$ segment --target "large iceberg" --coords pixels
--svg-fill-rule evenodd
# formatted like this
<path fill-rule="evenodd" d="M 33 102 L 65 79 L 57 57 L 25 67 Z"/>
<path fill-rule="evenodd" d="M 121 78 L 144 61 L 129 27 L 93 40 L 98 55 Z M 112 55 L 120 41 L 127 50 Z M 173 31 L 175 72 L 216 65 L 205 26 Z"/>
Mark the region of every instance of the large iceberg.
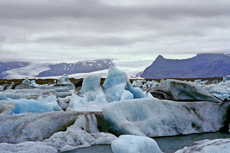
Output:
<path fill-rule="evenodd" d="M 79 115 L 74 124 L 67 128 L 67 130 L 62 132 L 58 132 L 52 135 L 50 138 L 43 141 L 44 142 L 48 145 L 53 146 L 58 150 L 62 151 L 66 151 L 75 149 L 83 147 L 88 147 L 92 145 L 107 144 L 111 144 L 111 141 L 116 139 L 117 137 L 111 134 L 107 133 L 100 132 L 97 127 L 97 120 L 94 114 L 85 114 L 87 115 L 82 114 L 84 115 Z"/>
<path fill-rule="evenodd" d="M 229 106 L 229 103 L 224 103 L 221 105 L 217 103 L 204 101 L 202 102 L 176 102 L 167 100 L 151 99 L 147 99 L 139 99 L 131 100 L 116 102 L 111 103 L 102 108 L 103 113 L 106 120 L 113 124 L 116 134 L 127 134 L 145 136 L 153 137 L 162 136 L 171 136 L 175 135 L 197 133 L 210 132 L 214 132 L 219 130 L 228 125 L 227 116 L 227 110 Z"/>
<path fill-rule="evenodd" d="M 162 153 L 162 152 L 155 140 L 151 139 L 151 138 L 139 136 L 129 135 L 121 135 L 119 138 L 113 141 L 112 142 L 111 146 L 114 153 L 152 153 L 150 152 L 157 153 Z"/>
<path fill-rule="evenodd" d="M 113 139 L 114 141 L 117 137 L 109 133 L 99 132 L 98 127 L 97 119 L 103 119 L 102 113 L 96 112 L 50 112 L 52 113 L 30 114 L 25 114 L 9 116 L 0 116 L 0 151 L 18 152 L 23 151 L 28 147 L 30 148 L 29 152 L 38 147 L 35 146 L 39 146 L 45 149 L 39 149 L 34 152 L 41 152 L 47 150 L 47 152 L 52 151 L 50 152 L 66 151 L 82 147 L 88 147 L 91 145 L 106 144 L 110 144 Z M 7 143 L 19 143 L 13 145 Z M 30 141 L 32 142 L 25 142 Z"/>
<path fill-rule="evenodd" d="M 86 115 L 91 113 L 83 112 L 71 112 L 55 111 L 57 112 L 37 113 L 27 113 L 15 115 L 10 115 L 6 116 L 4 115 L 0 115 L 0 142 L 17 143 L 28 141 L 41 141 L 45 139 L 49 138 L 55 133 L 61 131 L 65 131 L 70 125 L 74 124 L 75 120 L 80 116 L 78 115 Z M 95 113 L 97 116 L 101 116 L 101 113 Z"/>

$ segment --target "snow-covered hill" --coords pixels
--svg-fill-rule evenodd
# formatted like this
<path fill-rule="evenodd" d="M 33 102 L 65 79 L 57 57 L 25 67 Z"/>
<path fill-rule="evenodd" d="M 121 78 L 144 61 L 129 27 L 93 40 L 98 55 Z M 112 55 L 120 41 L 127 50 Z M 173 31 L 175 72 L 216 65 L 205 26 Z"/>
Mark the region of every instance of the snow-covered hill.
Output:
<path fill-rule="evenodd" d="M 29 63 L 25 62 L 0 62 L 0 79 L 8 75 L 8 74 L 4 72 L 6 71 L 19 68 L 27 66 Z"/>
<path fill-rule="evenodd" d="M 4 65 L 4 69 L 1 69 L 0 73 L 2 73 L 2 75 L 0 75 L 0 79 L 22 79 L 27 77 L 32 79 L 33 78 L 58 78 L 64 74 L 69 74 L 67 75 L 71 78 L 83 78 L 91 74 L 99 74 L 103 77 L 105 78 L 108 72 L 109 67 L 113 65 L 117 66 L 121 70 L 126 72 L 128 76 L 132 78 L 135 77 L 142 72 L 147 66 L 151 64 L 152 60 L 147 60 L 143 59 L 137 60 L 124 60 L 118 59 L 114 60 L 108 59 L 103 59 L 99 60 L 81 61 L 74 63 L 59 63 L 55 64 L 47 63 L 28 63 L 24 64 L 20 63 L 22 67 L 16 67 L 7 68 L 10 67 L 6 64 Z"/>

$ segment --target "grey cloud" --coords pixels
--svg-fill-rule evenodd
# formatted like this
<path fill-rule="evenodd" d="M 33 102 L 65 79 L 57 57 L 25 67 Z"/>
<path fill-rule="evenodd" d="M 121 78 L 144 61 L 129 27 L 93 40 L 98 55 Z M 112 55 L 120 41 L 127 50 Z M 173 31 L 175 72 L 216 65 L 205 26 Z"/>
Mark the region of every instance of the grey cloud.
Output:
<path fill-rule="evenodd" d="M 177 0 L 173 1 L 169 0 L 162 1 L 158 0 L 121 1 L 117 2 L 109 0 L 68 0 L 64 1 L 58 0 L 54 2 L 53 1 L 35 0 L 31 1 L 27 0 L 0 0 L 0 27 L 1 33 L 0 40 L 0 44 L 4 49 L 15 53 L 16 56 L 24 60 L 29 60 L 24 57 L 20 57 L 20 53 L 26 54 L 34 60 L 42 61 L 57 60 L 70 60 L 84 58 L 89 58 L 90 54 L 97 52 L 97 58 L 108 56 L 117 57 L 119 53 L 125 56 L 141 53 L 140 55 L 167 53 L 170 54 L 182 54 L 204 52 L 228 52 L 230 48 L 228 46 L 229 38 L 229 30 L 230 2 L 226 0 L 218 1 L 212 0 L 208 1 L 204 0 L 197 0 L 191 1 Z M 69 54 L 80 53 L 81 57 L 67 55 L 63 56 L 67 51 Z"/>

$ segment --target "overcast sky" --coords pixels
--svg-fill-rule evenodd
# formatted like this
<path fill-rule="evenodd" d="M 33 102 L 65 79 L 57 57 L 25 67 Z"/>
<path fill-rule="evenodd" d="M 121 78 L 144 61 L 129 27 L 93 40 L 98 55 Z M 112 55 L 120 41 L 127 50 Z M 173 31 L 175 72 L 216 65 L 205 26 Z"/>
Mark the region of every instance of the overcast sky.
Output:
<path fill-rule="evenodd" d="M 54 0 L 0 0 L 0 61 L 21 61 L 44 62 L 73 62 L 81 60 L 90 59 L 115 58 L 116 59 L 154 59 L 160 54 L 167 58 L 174 58 L 191 57 L 198 53 L 230 53 L 230 0 L 194 0 L 190 1 L 182 0 Z"/>

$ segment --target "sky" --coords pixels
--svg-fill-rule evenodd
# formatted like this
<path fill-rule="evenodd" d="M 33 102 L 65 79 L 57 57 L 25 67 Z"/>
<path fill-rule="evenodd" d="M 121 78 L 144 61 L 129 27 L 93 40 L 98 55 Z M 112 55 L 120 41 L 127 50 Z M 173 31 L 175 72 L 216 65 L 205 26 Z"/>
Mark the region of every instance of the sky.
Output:
<path fill-rule="evenodd" d="M 0 0 L 0 61 L 15 61 L 38 62 L 74 62 L 83 60 L 107 58 L 129 60 L 154 60 L 158 55 L 162 55 L 166 58 L 186 58 L 194 56 L 199 53 L 221 53 L 230 54 L 230 8 L 230 0 L 192 0 L 192 1 L 178 0 L 79 0 Z"/>

